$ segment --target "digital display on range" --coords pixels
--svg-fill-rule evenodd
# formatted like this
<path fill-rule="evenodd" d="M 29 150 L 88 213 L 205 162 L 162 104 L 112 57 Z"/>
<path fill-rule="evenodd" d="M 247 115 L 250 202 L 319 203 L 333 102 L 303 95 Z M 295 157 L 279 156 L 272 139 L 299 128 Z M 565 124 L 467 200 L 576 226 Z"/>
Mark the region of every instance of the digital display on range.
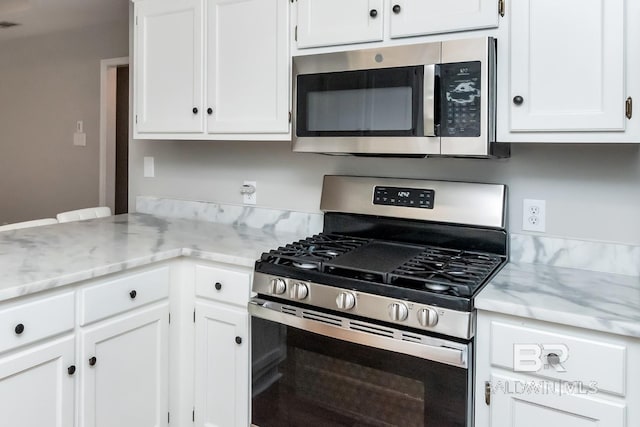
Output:
<path fill-rule="evenodd" d="M 482 94 L 481 81 L 481 61 L 440 64 L 440 83 L 442 104 L 441 109 L 441 115 L 440 136 L 459 137 L 480 137 L 481 111 L 481 98 Z"/>
<path fill-rule="evenodd" d="M 430 189 L 421 189 L 397 187 L 386 187 L 376 186 L 374 192 L 373 205 L 385 205 L 418 208 L 429 209 L 433 209 L 434 205 L 434 201 L 435 191 Z"/>

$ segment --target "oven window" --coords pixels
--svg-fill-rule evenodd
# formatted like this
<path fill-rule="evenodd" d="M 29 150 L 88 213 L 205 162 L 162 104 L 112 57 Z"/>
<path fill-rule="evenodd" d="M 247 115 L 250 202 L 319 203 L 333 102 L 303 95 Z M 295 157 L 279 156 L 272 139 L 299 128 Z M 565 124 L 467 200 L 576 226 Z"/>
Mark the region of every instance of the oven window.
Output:
<path fill-rule="evenodd" d="M 421 427 L 439 427 L 466 426 L 468 410 L 468 370 L 392 352 L 368 347 L 322 336 L 257 318 L 252 319 L 252 424 L 261 427 L 321 426 L 326 427 L 380 427 L 384 426 Z"/>
<path fill-rule="evenodd" d="M 422 107 L 424 68 L 420 66 L 303 75 L 297 76 L 297 115 L 296 130 L 297 136 L 416 136 L 423 134 Z"/>

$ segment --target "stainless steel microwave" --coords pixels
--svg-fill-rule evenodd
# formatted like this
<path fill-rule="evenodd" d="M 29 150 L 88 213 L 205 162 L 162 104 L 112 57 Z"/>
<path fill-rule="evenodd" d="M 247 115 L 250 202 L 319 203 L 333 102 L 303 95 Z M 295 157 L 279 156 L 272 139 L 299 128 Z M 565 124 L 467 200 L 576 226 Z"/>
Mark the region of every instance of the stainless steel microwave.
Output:
<path fill-rule="evenodd" d="M 509 144 L 495 143 L 496 39 L 489 37 L 457 40 L 293 57 L 294 130 L 293 151 L 340 154 L 423 157 L 428 156 L 509 157 Z"/>

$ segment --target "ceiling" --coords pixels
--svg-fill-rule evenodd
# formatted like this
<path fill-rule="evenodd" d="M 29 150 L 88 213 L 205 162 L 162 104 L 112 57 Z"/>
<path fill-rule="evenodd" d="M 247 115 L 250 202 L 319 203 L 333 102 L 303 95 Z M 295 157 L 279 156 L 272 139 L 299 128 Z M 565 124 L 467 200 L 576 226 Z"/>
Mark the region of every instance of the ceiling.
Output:
<path fill-rule="evenodd" d="M 14 22 L 21 25 L 8 28 L 0 28 L 0 41 L 45 34 L 71 29 L 117 22 L 124 22 L 128 21 L 129 0 L 0 0 L 0 27 L 3 22 Z"/>

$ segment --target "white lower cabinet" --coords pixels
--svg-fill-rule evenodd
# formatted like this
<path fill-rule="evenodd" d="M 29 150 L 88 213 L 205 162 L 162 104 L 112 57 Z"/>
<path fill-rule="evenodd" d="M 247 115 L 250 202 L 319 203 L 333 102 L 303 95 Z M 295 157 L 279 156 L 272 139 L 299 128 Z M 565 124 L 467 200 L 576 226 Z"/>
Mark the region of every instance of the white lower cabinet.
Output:
<path fill-rule="evenodd" d="M 74 354 L 74 336 L 68 336 L 61 339 L 52 340 L 6 356 L 0 356 L 0 425 L 8 427 L 69 427 L 74 425 L 74 387 L 75 377 Z"/>
<path fill-rule="evenodd" d="M 640 386 L 632 378 L 640 378 L 640 369 L 634 361 L 640 357 L 640 342 L 636 339 L 562 325 L 483 311 L 479 311 L 476 336 L 476 354 L 475 425 L 479 427 L 532 427 L 541 425 L 571 427 L 628 427 L 640 425 Z"/>
<path fill-rule="evenodd" d="M 168 376 L 169 372 L 168 355 L 168 303 L 162 303 L 151 308 L 141 309 L 100 323 L 81 332 L 81 354 L 82 358 L 81 385 L 81 425 L 85 427 L 156 427 L 168 425 Z"/>
<path fill-rule="evenodd" d="M 249 400 L 249 359 L 248 315 L 246 310 L 216 304 L 196 302 L 195 339 L 195 427 L 217 427 L 248 426 Z"/>

